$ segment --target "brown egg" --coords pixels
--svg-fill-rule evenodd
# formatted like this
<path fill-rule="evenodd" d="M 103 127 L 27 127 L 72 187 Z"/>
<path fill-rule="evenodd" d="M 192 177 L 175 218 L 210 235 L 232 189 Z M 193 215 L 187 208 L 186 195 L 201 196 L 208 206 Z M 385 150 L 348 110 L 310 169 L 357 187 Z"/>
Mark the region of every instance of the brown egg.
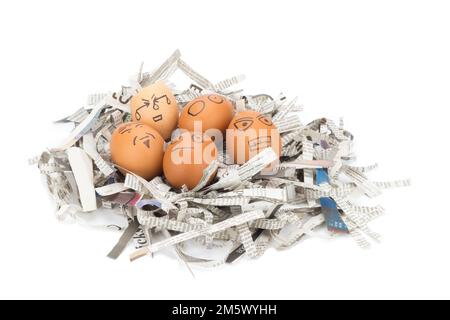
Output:
<path fill-rule="evenodd" d="M 191 131 L 196 131 L 194 127 L 194 122 L 198 121 L 201 125 L 201 132 L 205 132 L 210 129 L 217 129 L 224 135 L 227 127 L 233 117 L 234 109 L 232 104 L 229 100 L 222 96 L 213 94 L 198 97 L 187 104 L 186 105 L 181 113 L 179 121 L 179 127 Z"/>
<path fill-rule="evenodd" d="M 226 141 L 227 152 L 236 164 L 242 164 L 263 150 L 268 147 L 272 147 L 279 156 L 281 152 L 281 140 L 278 130 L 272 122 L 271 119 L 255 111 L 242 111 L 233 118 L 228 127 Z"/>
<path fill-rule="evenodd" d="M 191 190 L 199 183 L 203 175 L 203 171 L 213 160 L 217 159 L 218 152 L 217 148 L 211 138 L 199 134 L 195 134 L 185 131 L 169 145 L 165 153 L 163 161 L 163 168 L 164 174 L 169 183 L 175 188 L 179 188 L 185 185 Z"/>
<path fill-rule="evenodd" d="M 130 103 L 131 109 L 131 116 L 132 120 L 142 122 L 148 125 L 158 131 L 165 141 L 170 138 L 173 131 L 177 126 L 178 118 L 179 114 L 177 101 L 170 89 L 161 81 L 157 81 L 157 82 L 142 89 L 132 98 Z"/>
<path fill-rule="evenodd" d="M 164 153 L 164 140 L 156 130 L 145 124 L 137 122 L 129 122 L 123 124 L 116 128 L 112 135 L 110 146 L 111 154 L 113 163 L 121 167 L 118 169 L 125 174 L 127 170 L 147 180 L 154 178 L 162 173 L 162 164 Z"/>

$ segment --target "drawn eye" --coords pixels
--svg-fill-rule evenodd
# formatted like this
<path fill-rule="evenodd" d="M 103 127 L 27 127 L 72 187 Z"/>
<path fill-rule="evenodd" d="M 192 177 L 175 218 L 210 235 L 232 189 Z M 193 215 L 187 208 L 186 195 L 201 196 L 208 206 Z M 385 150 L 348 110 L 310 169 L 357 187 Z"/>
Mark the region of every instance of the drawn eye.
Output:
<path fill-rule="evenodd" d="M 268 126 L 271 126 L 273 124 L 271 120 L 268 118 L 262 115 L 257 118 L 261 123 L 262 123 Z"/>
<path fill-rule="evenodd" d="M 169 105 L 171 104 L 171 100 L 166 96 L 168 95 L 163 95 L 159 97 L 157 97 L 154 95 L 152 95 L 153 105 L 153 109 L 155 110 L 159 110 L 159 104 L 161 99 L 164 102 Z"/>
<path fill-rule="evenodd" d="M 219 104 L 223 103 L 224 101 L 224 100 L 221 96 L 215 95 L 208 95 L 207 99 L 214 103 Z"/>
<path fill-rule="evenodd" d="M 248 129 L 253 123 L 253 120 L 249 118 L 244 118 L 240 119 L 234 123 L 234 127 L 239 130 L 244 131 Z"/>
<path fill-rule="evenodd" d="M 203 111 L 205 107 L 205 102 L 203 101 L 197 101 L 188 107 L 188 114 L 192 116 L 196 116 L 197 115 Z"/>
<path fill-rule="evenodd" d="M 153 104 L 153 109 L 155 110 L 159 110 L 159 99 L 155 97 L 155 96 L 153 93 L 151 100 L 152 98 Z"/>
<path fill-rule="evenodd" d="M 137 142 L 140 141 L 148 148 L 150 148 L 150 140 L 151 138 L 155 139 L 155 136 L 151 133 L 149 133 L 145 132 L 146 135 L 142 137 L 135 136 L 133 140 L 133 145 L 136 145 Z"/>

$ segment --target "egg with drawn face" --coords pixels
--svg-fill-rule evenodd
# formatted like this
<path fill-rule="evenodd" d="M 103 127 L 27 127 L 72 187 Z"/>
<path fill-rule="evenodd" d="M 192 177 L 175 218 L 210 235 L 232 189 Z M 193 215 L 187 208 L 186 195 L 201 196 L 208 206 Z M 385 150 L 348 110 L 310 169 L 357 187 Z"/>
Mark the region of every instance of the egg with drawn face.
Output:
<path fill-rule="evenodd" d="M 110 147 L 112 162 L 117 165 L 120 171 L 124 174 L 131 172 L 147 180 L 154 178 L 162 173 L 162 162 L 164 154 L 164 140 L 156 130 L 145 124 L 137 122 L 129 122 L 123 124 L 116 128 L 112 135 L 110 143 Z"/>
<path fill-rule="evenodd" d="M 210 137 L 201 134 L 184 131 L 181 135 L 172 141 L 169 145 L 165 153 L 163 161 L 163 167 L 164 175 L 170 184 L 175 188 L 179 188 L 185 185 L 191 190 L 196 187 L 203 177 L 204 171 L 212 161 L 216 160 L 218 155 L 218 151 L 216 146 Z M 209 179 L 213 179 L 216 173 L 213 173 Z"/>
<path fill-rule="evenodd" d="M 243 164 L 263 150 L 271 146 L 279 156 L 281 152 L 281 140 L 278 130 L 270 118 L 258 112 L 247 110 L 239 113 L 232 119 L 227 129 L 226 144 L 228 154 L 236 164 Z"/>
<path fill-rule="evenodd" d="M 133 96 L 130 103 L 131 111 L 131 117 L 133 121 L 138 121 L 144 123 L 158 131 L 164 140 L 168 140 L 177 126 L 179 113 L 177 100 L 169 88 L 161 81 L 154 82 L 155 83 L 141 89 L 137 94 Z"/>
<path fill-rule="evenodd" d="M 211 129 L 219 130 L 223 135 L 227 127 L 233 117 L 234 111 L 233 105 L 228 99 L 223 96 L 215 94 L 210 94 L 208 95 L 201 96 L 187 103 L 180 115 L 179 123 L 179 127 L 191 131 L 195 131 L 206 132 Z M 201 130 L 196 130 L 196 126 L 198 126 L 201 125 Z M 211 132 L 211 137 L 215 134 Z"/>

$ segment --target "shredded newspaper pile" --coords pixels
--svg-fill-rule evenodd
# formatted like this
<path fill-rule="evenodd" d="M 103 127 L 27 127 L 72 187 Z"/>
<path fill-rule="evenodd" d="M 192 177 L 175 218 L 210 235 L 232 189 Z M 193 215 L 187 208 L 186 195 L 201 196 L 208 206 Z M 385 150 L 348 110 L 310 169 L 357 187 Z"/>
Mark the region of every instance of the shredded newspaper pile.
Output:
<path fill-rule="evenodd" d="M 383 189 L 410 185 L 408 180 L 385 182 L 375 182 L 368 179 L 366 173 L 376 168 L 376 164 L 365 167 L 352 166 L 355 156 L 352 152 L 353 136 L 343 128 L 342 120 L 338 126 L 330 119 L 322 118 L 305 125 L 300 120 L 299 114 L 303 107 L 281 95 L 275 98 L 267 94 L 249 95 L 240 90 L 230 90 L 245 78 L 238 76 L 214 84 L 196 72 L 180 58 L 178 50 L 157 69 L 148 73 L 140 71 L 120 91 L 89 95 L 86 106 L 56 123 L 72 123 L 74 128 L 62 144 L 47 150 L 30 162 L 37 165 L 44 176 L 50 192 L 57 206 L 57 217 L 61 219 L 71 218 L 80 221 L 94 215 L 105 217 L 104 225 L 122 230 L 122 235 L 108 256 L 116 259 L 134 239 L 135 250 L 129 257 L 133 260 L 172 246 L 178 257 L 187 264 L 214 266 L 233 262 L 244 255 L 250 258 L 261 256 L 270 246 L 280 249 L 290 248 L 320 225 L 325 225 L 330 233 L 349 233 L 360 247 L 366 248 L 370 246 L 369 240 L 379 240 L 379 235 L 368 228 L 368 223 L 383 213 L 383 208 L 357 205 L 351 200 L 356 196 L 377 197 Z M 109 143 L 113 130 L 122 123 L 130 120 L 130 99 L 138 89 L 162 79 L 171 87 L 181 108 L 189 101 L 203 94 L 215 93 L 228 97 L 238 112 L 249 108 L 271 117 L 281 135 L 282 155 L 275 175 L 265 175 L 260 172 L 278 157 L 270 147 L 242 165 L 227 164 L 227 154 L 222 154 L 214 165 L 218 168 L 217 178 L 209 185 L 203 184 L 193 190 L 175 190 L 165 183 L 164 177 L 157 177 L 149 181 L 133 174 L 122 175 L 110 160 Z M 169 81 L 176 70 L 180 70 L 194 82 L 189 88 L 179 88 Z M 209 252 L 218 250 L 222 253 L 213 257 Z M 205 248 L 193 253 L 195 246 Z"/>

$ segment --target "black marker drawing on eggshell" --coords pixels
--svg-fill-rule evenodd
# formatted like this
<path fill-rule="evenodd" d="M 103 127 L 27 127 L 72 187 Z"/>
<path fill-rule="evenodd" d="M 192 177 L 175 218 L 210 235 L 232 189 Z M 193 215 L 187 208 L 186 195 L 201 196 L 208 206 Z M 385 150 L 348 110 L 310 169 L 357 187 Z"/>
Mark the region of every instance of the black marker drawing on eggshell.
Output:
<path fill-rule="evenodd" d="M 164 95 L 157 97 L 154 95 L 152 95 L 152 106 L 153 110 L 159 110 L 160 104 L 159 106 L 160 102 L 161 99 L 165 99 L 165 103 L 169 105 L 171 104 L 171 100 L 166 96 L 168 95 Z M 135 114 L 135 116 L 136 120 L 140 121 L 141 119 L 140 109 L 144 108 L 148 108 L 150 105 L 150 101 L 147 99 L 140 99 L 143 101 L 143 105 L 136 109 Z M 162 120 L 162 116 L 161 114 L 155 117 L 152 119 L 156 122 Z"/>
<path fill-rule="evenodd" d="M 193 104 L 189 106 L 188 110 L 188 114 L 192 116 L 196 116 L 202 112 L 205 108 L 205 102 L 200 100 L 193 103 Z"/>
<path fill-rule="evenodd" d="M 153 103 L 153 109 L 155 110 L 159 110 L 159 100 L 163 99 L 164 97 L 166 100 L 166 104 L 170 105 L 171 104 L 171 100 L 166 96 L 168 95 L 163 95 L 159 97 L 155 97 L 155 95 L 152 95 Z"/>
<path fill-rule="evenodd" d="M 139 141 L 143 141 L 141 142 L 148 148 L 150 148 L 150 137 L 153 137 L 151 138 L 156 139 L 154 135 L 151 133 L 145 132 L 145 136 L 139 138 Z M 133 140 L 133 145 L 137 146 L 136 145 L 136 141 L 138 138 L 138 136 L 135 136 Z"/>
<path fill-rule="evenodd" d="M 215 95 L 209 95 L 207 96 L 208 100 L 209 100 L 214 103 L 219 104 L 223 103 L 224 101 L 224 100 L 221 96 Z"/>
<path fill-rule="evenodd" d="M 246 117 L 245 117 L 238 120 L 233 124 L 235 128 L 241 131 L 244 131 L 248 129 L 253 123 L 253 122 L 252 118 Z"/>
<path fill-rule="evenodd" d="M 259 115 L 257 119 L 262 123 L 268 126 L 271 126 L 273 124 L 271 120 L 265 116 L 263 115 Z"/>

